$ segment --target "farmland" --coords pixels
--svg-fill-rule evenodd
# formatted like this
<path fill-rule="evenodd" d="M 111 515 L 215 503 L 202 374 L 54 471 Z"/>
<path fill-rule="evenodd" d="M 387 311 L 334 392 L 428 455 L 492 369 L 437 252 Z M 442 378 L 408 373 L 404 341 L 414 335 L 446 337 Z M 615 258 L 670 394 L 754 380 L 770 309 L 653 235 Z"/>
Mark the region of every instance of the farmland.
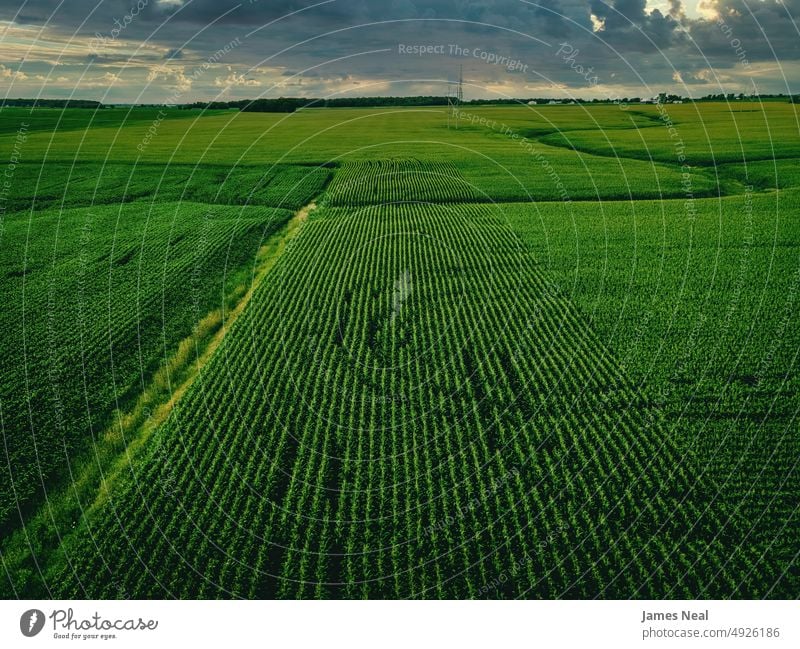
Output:
<path fill-rule="evenodd" d="M 8 307 L 3 310 L 3 426 L 16 433 L 6 436 L 5 446 L 11 469 L 0 474 L 0 519 L 6 524 L 16 508 L 29 502 L 64 461 L 109 425 L 114 410 L 130 406 L 161 362 L 209 311 L 223 308 L 237 288 L 232 282 L 246 283 L 248 262 L 252 262 L 265 231 L 276 228 L 291 217 L 290 211 L 259 208 L 207 208 L 190 203 L 162 203 L 143 214 L 139 206 L 82 208 L 37 212 L 35 225 L 13 215 L 5 223 L 2 298 Z M 28 235 L 32 226 L 41 230 L 35 238 Z"/>
<path fill-rule="evenodd" d="M 472 107 L 447 127 L 445 108 L 303 110 L 293 114 L 171 112 L 149 139 L 150 109 L 68 112 L 13 109 L 0 111 L 0 152 L 18 151 L 13 184 L 4 194 L 0 291 L 4 298 L 3 379 L 0 413 L 6 452 L 0 476 L 0 554 L 4 596 L 70 598 L 656 598 L 796 597 L 800 442 L 797 438 L 800 259 L 800 196 L 795 169 L 800 157 L 797 105 L 723 102 L 669 107 L 669 128 L 660 106 Z M 20 140 L 20 123 L 34 124 Z"/>

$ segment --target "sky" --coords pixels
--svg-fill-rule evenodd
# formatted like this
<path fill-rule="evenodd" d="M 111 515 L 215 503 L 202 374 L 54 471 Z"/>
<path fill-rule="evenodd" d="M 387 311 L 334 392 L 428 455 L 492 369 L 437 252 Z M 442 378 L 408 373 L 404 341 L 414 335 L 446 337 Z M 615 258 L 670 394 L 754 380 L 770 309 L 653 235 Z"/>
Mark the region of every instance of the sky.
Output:
<path fill-rule="evenodd" d="M 463 69 L 464 98 L 582 97 L 587 98 L 649 97 L 664 92 L 696 97 L 721 93 L 800 93 L 800 0 L 409 0 L 0 0 L 0 92 L 5 97 L 82 98 L 110 103 L 166 103 L 288 96 L 316 97 L 447 94 Z"/>

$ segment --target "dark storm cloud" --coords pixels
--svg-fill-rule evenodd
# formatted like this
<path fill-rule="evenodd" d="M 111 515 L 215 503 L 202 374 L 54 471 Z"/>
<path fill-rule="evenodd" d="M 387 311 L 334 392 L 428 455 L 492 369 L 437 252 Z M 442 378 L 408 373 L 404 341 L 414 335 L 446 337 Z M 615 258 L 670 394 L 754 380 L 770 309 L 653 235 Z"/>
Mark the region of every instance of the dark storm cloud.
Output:
<path fill-rule="evenodd" d="M 602 84 L 666 84 L 677 78 L 707 83 L 709 66 L 733 72 L 741 63 L 730 43 L 736 37 L 747 51 L 748 63 L 800 61 L 800 34 L 795 22 L 800 14 L 800 0 L 718 0 L 717 8 L 729 29 L 723 30 L 717 22 L 687 17 L 687 6 L 679 0 L 664 0 L 656 10 L 644 0 L 337 0 L 322 3 L 318 0 L 188 0 L 182 2 L 158 0 L 59 1 L 55 0 L 0 0 L 0 19 L 9 20 L 19 11 L 16 22 L 43 25 L 64 35 L 109 36 L 116 27 L 115 44 L 146 41 L 163 49 L 157 56 L 170 65 L 194 66 L 237 38 L 242 42 L 223 61 L 241 75 L 260 65 L 277 70 L 276 77 L 297 75 L 314 80 L 368 79 L 392 82 L 419 79 L 447 81 L 462 64 L 465 77 L 479 85 L 506 82 L 522 87 L 548 82 L 580 92 L 587 82 L 575 73 L 576 66 L 592 67 Z M 397 46 L 404 43 L 458 45 L 471 53 L 465 57 L 453 56 L 448 49 L 444 54 L 416 57 L 399 55 Z M 487 51 L 526 63 L 527 72 L 491 65 L 471 52 Z M 554 54 L 565 41 L 577 54 L 572 63 Z M 103 51 L 104 63 L 122 54 Z M 389 50 L 365 56 L 352 55 L 373 50 Z"/>
<path fill-rule="evenodd" d="M 668 13 L 649 9 L 645 0 L 539 0 L 527 2 L 520 0 L 337 0 L 330 2 L 307 0 L 186 0 L 165 2 L 161 0 L 104 0 L 100 2 L 60 2 L 56 0 L 0 0 L 0 18 L 9 20 L 19 11 L 16 21 L 39 25 L 47 22 L 66 31 L 76 31 L 83 22 L 82 32 L 110 30 L 115 22 L 136 14 L 125 29 L 125 38 L 144 37 L 166 20 L 169 26 L 158 38 L 173 40 L 215 21 L 216 30 L 232 25 L 253 27 L 278 20 L 297 11 L 297 19 L 288 18 L 282 21 L 280 41 L 289 42 L 309 35 L 353 25 L 402 20 L 462 21 L 461 30 L 491 36 L 491 25 L 519 30 L 540 37 L 579 36 L 582 30 L 591 31 L 590 13 L 604 21 L 602 37 L 619 48 L 633 50 L 665 48 L 684 43 L 685 35 L 681 23 L 690 30 L 704 35 L 713 24 L 687 20 L 679 0 L 670 0 Z M 800 15 L 800 0 L 718 0 L 721 13 L 741 27 L 745 36 L 782 44 L 792 38 L 795 51 L 800 34 L 792 20 Z M 385 29 L 387 37 L 395 28 L 389 23 Z"/>
<path fill-rule="evenodd" d="M 648 12 L 645 0 L 611 0 L 607 3 L 599 0 L 591 0 L 592 13 L 605 23 L 601 37 L 616 49 L 624 51 L 653 51 L 666 49 L 679 44 L 684 40 L 685 36 L 681 30 L 679 20 L 669 14 L 665 15 L 658 9 Z M 677 13 L 674 3 L 672 13 Z"/>
<path fill-rule="evenodd" d="M 383 21 L 421 19 L 457 20 L 479 24 L 483 23 L 534 31 L 559 23 L 557 17 L 515 0 L 436 0 L 425 2 L 409 0 L 335 0 L 331 2 L 308 0 L 301 2 L 294 0 L 257 0 L 251 3 L 246 0 L 188 0 L 182 3 L 166 3 L 155 0 L 142 0 L 143 7 L 137 13 L 136 25 L 150 27 L 168 19 L 171 25 L 190 24 L 196 26 L 210 23 L 255 26 L 277 20 L 296 12 L 303 16 L 304 30 L 335 29 L 343 26 Z M 19 15 L 19 22 L 42 24 L 46 21 L 73 30 L 88 17 L 84 29 L 91 30 L 129 14 L 137 3 L 124 0 L 105 0 L 95 7 L 93 2 L 60 2 L 56 0 L 29 0 Z M 588 18 L 588 11 L 584 3 L 555 0 L 542 0 L 542 5 L 558 13 Z M 12 18 L 22 3 L 11 0 L 0 0 L 0 18 Z M 575 11 L 583 3 L 583 9 Z"/>
<path fill-rule="evenodd" d="M 749 61 L 768 60 L 800 60 L 800 30 L 798 24 L 800 20 L 800 0 L 721 0 L 717 5 L 722 24 L 717 20 L 695 23 L 691 25 L 690 33 L 699 47 L 706 55 L 723 59 L 731 57 L 731 41 L 736 39 L 747 53 Z"/>

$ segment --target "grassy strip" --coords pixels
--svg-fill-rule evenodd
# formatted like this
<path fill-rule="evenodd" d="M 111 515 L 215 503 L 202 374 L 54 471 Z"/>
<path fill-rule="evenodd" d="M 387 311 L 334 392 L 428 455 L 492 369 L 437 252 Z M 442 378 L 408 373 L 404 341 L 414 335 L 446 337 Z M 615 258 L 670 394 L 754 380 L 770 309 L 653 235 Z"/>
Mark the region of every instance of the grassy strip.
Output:
<path fill-rule="evenodd" d="M 71 464 L 67 483 L 48 492 L 45 502 L 22 527 L 0 542 L 0 560 L 9 580 L 1 580 L 0 595 L 4 598 L 20 597 L 34 599 L 51 597 L 48 577 L 57 574 L 67 561 L 70 536 L 87 524 L 92 515 L 106 502 L 116 486 L 130 470 L 130 465 L 146 445 L 153 432 L 168 419 L 175 406 L 192 384 L 251 300 L 254 292 L 277 262 L 289 242 L 298 235 L 303 223 L 316 206 L 313 202 L 297 212 L 283 227 L 268 238 L 259 250 L 253 267 L 242 269 L 231 278 L 233 286 L 222 307 L 209 313 L 197 323 L 192 334 L 180 342 L 174 353 L 164 362 L 129 411 L 115 413 L 113 424 L 95 438 L 92 451 Z"/>

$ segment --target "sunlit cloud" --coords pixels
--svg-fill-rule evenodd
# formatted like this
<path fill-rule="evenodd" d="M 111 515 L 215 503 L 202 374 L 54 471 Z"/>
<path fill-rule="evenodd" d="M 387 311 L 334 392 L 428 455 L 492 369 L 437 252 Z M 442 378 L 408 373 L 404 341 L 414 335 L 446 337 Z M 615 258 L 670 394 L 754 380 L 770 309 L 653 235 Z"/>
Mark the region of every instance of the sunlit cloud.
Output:
<path fill-rule="evenodd" d="M 696 15 L 708 20 L 716 20 L 719 15 L 718 4 L 717 0 L 699 0 L 695 6 L 695 11 Z"/>
<path fill-rule="evenodd" d="M 186 68 L 182 65 L 177 66 L 159 65 L 155 65 L 151 67 L 146 79 L 148 83 L 159 80 L 166 81 L 165 85 L 183 93 L 187 92 L 192 88 L 193 82 L 192 78 L 186 75 Z"/>
<path fill-rule="evenodd" d="M 0 64 L 0 78 L 7 79 L 19 80 L 20 81 L 25 80 L 28 78 L 26 74 L 19 70 L 14 70 L 4 65 Z"/>
<path fill-rule="evenodd" d="M 605 19 L 599 19 L 595 14 L 590 14 L 590 18 L 592 25 L 593 32 L 602 32 L 605 28 Z"/>
<path fill-rule="evenodd" d="M 223 77 L 215 77 L 214 82 L 214 86 L 224 88 L 239 86 L 252 87 L 262 86 L 262 82 L 260 80 L 248 77 L 243 74 L 235 72 L 230 66 L 226 66 L 228 74 Z"/>

